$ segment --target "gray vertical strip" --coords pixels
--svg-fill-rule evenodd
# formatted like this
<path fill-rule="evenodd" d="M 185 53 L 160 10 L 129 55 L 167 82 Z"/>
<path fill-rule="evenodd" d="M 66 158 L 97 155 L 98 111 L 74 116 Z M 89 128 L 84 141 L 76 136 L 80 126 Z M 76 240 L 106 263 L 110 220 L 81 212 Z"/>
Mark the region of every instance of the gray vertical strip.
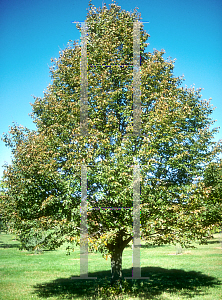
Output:
<path fill-rule="evenodd" d="M 87 26 L 85 22 L 82 22 L 81 31 L 81 51 L 80 72 L 80 134 L 85 137 L 88 133 L 88 89 L 87 68 Z"/>
<path fill-rule="evenodd" d="M 88 239 L 87 218 L 87 168 L 84 164 L 81 167 L 81 214 L 80 235 L 80 277 L 83 278 L 88 278 Z"/>
<path fill-rule="evenodd" d="M 135 165 L 137 166 L 134 166 L 133 175 L 133 274 L 132 278 L 141 278 L 140 259 L 140 169 L 139 165 Z"/>
<path fill-rule="evenodd" d="M 141 94 L 140 87 L 141 83 L 140 76 L 140 23 L 139 21 L 135 21 L 134 23 L 133 21 L 133 133 L 134 135 L 138 135 L 140 134 L 141 122 Z"/>

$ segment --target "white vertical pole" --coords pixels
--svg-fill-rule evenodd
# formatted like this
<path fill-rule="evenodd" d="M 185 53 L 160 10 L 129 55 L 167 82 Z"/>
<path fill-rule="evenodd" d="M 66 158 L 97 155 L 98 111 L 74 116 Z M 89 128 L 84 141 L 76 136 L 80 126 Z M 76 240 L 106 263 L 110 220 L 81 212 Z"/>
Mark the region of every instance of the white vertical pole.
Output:
<path fill-rule="evenodd" d="M 139 21 L 135 21 L 134 23 L 133 21 L 133 131 L 134 135 L 140 135 L 141 121 L 141 93 L 140 88 L 141 84 L 140 75 L 140 23 Z"/>
<path fill-rule="evenodd" d="M 81 167 L 81 205 L 80 212 L 81 216 L 80 233 L 80 277 L 83 278 L 88 277 L 88 238 L 87 217 L 87 168 L 84 164 Z"/>
<path fill-rule="evenodd" d="M 140 278 L 141 276 L 140 261 L 140 169 L 139 165 L 135 165 L 133 171 L 133 272 L 132 276 L 135 280 L 135 278 Z"/>
<path fill-rule="evenodd" d="M 80 71 L 80 134 L 83 136 L 87 136 L 88 132 L 88 89 L 87 68 L 87 26 L 85 22 L 82 22 L 81 31 L 81 50 Z"/>

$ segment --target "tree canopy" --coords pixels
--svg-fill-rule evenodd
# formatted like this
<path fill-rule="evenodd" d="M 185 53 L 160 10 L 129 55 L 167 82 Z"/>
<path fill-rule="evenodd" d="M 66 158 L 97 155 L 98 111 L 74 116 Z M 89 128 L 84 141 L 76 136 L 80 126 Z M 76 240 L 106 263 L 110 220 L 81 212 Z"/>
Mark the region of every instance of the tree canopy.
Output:
<path fill-rule="evenodd" d="M 107 256 L 115 257 L 116 253 L 121 252 L 133 238 L 132 224 L 133 220 L 133 209 L 114 210 L 106 209 L 96 210 L 92 207 L 116 207 L 131 208 L 133 199 L 133 165 L 138 164 L 140 168 L 140 214 L 141 237 L 149 243 L 158 244 L 177 242 L 186 245 L 195 238 L 204 243 L 209 235 L 209 229 L 222 220 L 211 218 L 209 212 L 214 210 L 215 197 L 209 198 L 201 179 L 206 166 L 216 158 L 221 149 L 221 144 L 213 141 L 217 129 L 209 129 L 214 122 L 211 118 L 213 108 L 209 101 L 202 99 L 200 89 L 182 87 L 183 78 L 174 76 L 174 60 L 164 58 L 164 51 L 145 52 L 149 35 L 140 25 L 140 49 L 141 63 L 140 67 L 141 85 L 141 135 L 133 135 L 133 21 L 142 20 L 136 8 L 132 14 L 113 3 L 108 7 L 96 9 L 90 2 L 86 21 L 88 33 L 87 39 L 88 81 L 88 136 L 81 135 L 80 120 L 81 48 L 77 41 L 70 43 L 60 54 L 58 59 L 52 59 L 53 64 L 51 70 L 52 83 L 48 87 L 42 98 L 35 98 L 32 116 L 37 128 L 35 132 L 14 124 L 9 133 L 4 135 L 4 141 L 13 151 L 13 163 L 5 168 L 4 179 L 7 188 L 2 198 L 4 209 L 4 218 L 10 220 L 25 246 L 31 237 L 36 236 L 36 246 L 58 247 L 65 241 L 80 243 L 81 165 L 87 165 L 88 237 L 90 249 L 95 249 Z"/>
<path fill-rule="evenodd" d="M 208 218 L 211 222 L 216 224 L 218 221 L 218 225 L 221 225 L 222 217 L 221 210 L 222 212 L 222 159 L 220 159 L 220 160 L 212 162 L 207 166 L 204 172 L 204 180 L 203 180 L 205 188 L 207 192 L 207 201 L 210 207 L 207 212 L 208 216 Z"/>

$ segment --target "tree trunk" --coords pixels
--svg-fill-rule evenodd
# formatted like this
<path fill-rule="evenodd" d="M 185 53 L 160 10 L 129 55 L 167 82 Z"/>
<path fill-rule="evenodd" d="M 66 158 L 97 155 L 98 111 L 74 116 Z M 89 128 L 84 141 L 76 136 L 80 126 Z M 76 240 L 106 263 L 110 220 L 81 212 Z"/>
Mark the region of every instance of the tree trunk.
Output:
<path fill-rule="evenodd" d="M 111 279 L 111 283 L 113 284 L 119 280 L 122 280 L 122 256 L 123 250 L 120 248 L 118 248 L 116 247 L 113 252 L 111 256 L 111 274 L 112 278 Z"/>
<path fill-rule="evenodd" d="M 125 240 L 123 242 L 123 239 L 124 231 L 120 231 L 117 236 L 115 242 L 112 244 L 107 243 L 107 248 L 108 248 L 111 255 L 111 283 L 112 285 L 119 280 L 121 283 L 122 277 L 122 254 L 124 249 L 133 238 L 134 237 L 129 237 Z M 120 286 L 121 288 L 121 284 L 120 282 Z"/>

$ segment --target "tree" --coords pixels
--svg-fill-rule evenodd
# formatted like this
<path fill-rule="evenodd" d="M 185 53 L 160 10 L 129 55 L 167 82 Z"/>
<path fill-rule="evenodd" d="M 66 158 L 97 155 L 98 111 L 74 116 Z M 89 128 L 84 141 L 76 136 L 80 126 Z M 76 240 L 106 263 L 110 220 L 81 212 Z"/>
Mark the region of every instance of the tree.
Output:
<path fill-rule="evenodd" d="M 1 232 L 1 231 L 6 230 L 6 226 L 5 221 L 3 217 L 4 206 L 3 208 L 2 204 L 0 200 L 0 234 Z M 5 190 L 4 184 L 2 180 L 0 180 L 0 197 L 4 197 L 3 196 L 5 192 L 4 190 Z"/>
<path fill-rule="evenodd" d="M 133 69 L 132 65 L 133 57 L 133 21 L 141 19 L 137 11 L 130 13 L 113 3 L 107 8 L 97 9 L 90 3 L 86 20 L 88 31 L 88 136 L 81 135 L 80 120 L 80 70 L 81 48 L 77 42 L 68 45 L 53 62 L 51 70 L 52 84 L 48 86 L 43 98 L 35 98 L 32 114 L 37 130 L 33 132 L 13 124 L 9 134 L 4 134 L 4 140 L 12 149 L 14 157 L 11 165 L 6 168 L 3 178 L 8 189 L 3 198 L 7 217 L 12 220 L 16 231 L 25 239 L 32 228 L 31 235 L 44 232 L 44 236 L 40 239 L 42 245 L 58 246 L 66 240 L 78 243 L 80 235 L 81 165 L 87 165 L 88 177 L 88 231 L 90 248 L 100 251 L 104 257 L 111 256 L 111 268 L 113 281 L 122 277 L 122 252 L 133 238 L 132 224 L 133 218 L 133 210 L 96 210 L 92 207 L 132 207 L 133 193 L 132 185 L 134 160 L 140 165 L 141 187 L 140 203 L 141 211 L 141 237 L 146 241 L 153 244 L 176 243 L 187 245 L 193 240 L 198 239 L 201 243 L 206 242 L 209 230 L 219 220 L 207 218 L 206 212 L 213 209 L 211 199 L 207 200 L 207 193 L 203 186 L 201 179 L 205 166 L 215 158 L 221 150 L 221 144 L 212 141 L 217 129 L 208 129 L 214 123 L 210 116 L 213 109 L 209 101 L 201 100 L 201 89 L 187 88 L 181 87 L 183 78 L 173 76 L 174 61 L 163 57 L 164 51 L 145 52 L 146 42 L 149 36 L 141 25 L 140 32 L 141 78 L 141 135 L 133 135 Z"/>
<path fill-rule="evenodd" d="M 210 218 L 210 222 L 214 223 L 218 226 L 220 225 L 221 227 L 222 217 L 222 165 L 222 159 L 219 159 L 221 160 L 215 162 L 215 161 L 210 163 L 206 168 L 204 172 L 204 178 L 203 180 L 204 186 L 207 192 L 207 201 L 209 202 L 209 206 L 211 206 L 211 207 L 207 212 L 207 216 L 209 220 Z M 219 224 L 216 224 L 217 220 Z"/>

